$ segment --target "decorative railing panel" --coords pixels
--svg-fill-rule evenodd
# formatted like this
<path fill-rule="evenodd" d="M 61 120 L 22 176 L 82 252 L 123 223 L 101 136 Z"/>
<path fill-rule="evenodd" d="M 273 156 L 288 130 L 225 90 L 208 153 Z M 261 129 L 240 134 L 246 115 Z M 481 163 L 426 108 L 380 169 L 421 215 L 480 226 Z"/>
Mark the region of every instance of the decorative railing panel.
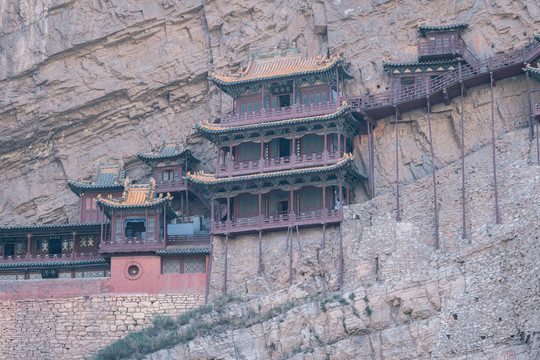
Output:
<path fill-rule="evenodd" d="M 186 189 L 187 185 L 187 181 L 183 178 L 179 179 L 178 179 L 167 181 L 157 181 L 156 184 L 156 191 L 161 192 L 184 190 Z"/>
<path fill-rule="evenodd" d="M 320 224 L 324 222 L 328 223 L 341 221 L 341 215 L 339 209 L 325 210 L 319 209 L 317 210 L 307 211 L 296 214 L 294 213 L 291 214 L 286 212 L 280 214 L 269 216 L 264 215 L 260 216 L 244 218 L 237 218 L 229 221 L 214 221 L 214 233 L 218 234 L 228 232 L 232 233 L 256 230 L 275 229 L 290 226 L 297 226 Z"/>
<path fill-rule="evenodd" d="M 185 246 L 189 245 L 206 246 L 210 246 L 210 234 L 193 234 L 191 235 L 168 235 L 167 240 L 167 246 Z"/>
<path fill-rule="evenodd" d="M 147 239 L 139 237 L 123 237 L 112 240 L 106 240 L 101 243 L 100 253 L 121 252 L 148 251 L 152 251 L 161 250 L 165 248 L 165 244 L 160 238 L 159 240 Z"/>
<path fill-rule="evenodd" d="M 290 156 L 275 158 L 254 160 L 250 161 L 235 162 L 228 164 L 220 164 L 217 168 L 217 176 L 230 176 L 264 172 L 286 170 L 301 167 L 319 166 L 336 163 L 343 155 L 343 151 L 341 151 L 339 155 L 337 151 L 330 151 L 328 152 L 323 152 L 307 154 L 303 154 L 298 157 L 294 155 Z"/>
<path fill-rule="evenodd" d="M 246 113 L 223 114 L 221 118 L 221 126 L 226 127 L 245 125 L 289 119 L 328 114 L 333 112 L 337 109 L 339 105 L 337 101 L 332 101 L 328 102 L 311 104 L 298 104 L 290 106 L 272 109 L 267 109 Z"/>

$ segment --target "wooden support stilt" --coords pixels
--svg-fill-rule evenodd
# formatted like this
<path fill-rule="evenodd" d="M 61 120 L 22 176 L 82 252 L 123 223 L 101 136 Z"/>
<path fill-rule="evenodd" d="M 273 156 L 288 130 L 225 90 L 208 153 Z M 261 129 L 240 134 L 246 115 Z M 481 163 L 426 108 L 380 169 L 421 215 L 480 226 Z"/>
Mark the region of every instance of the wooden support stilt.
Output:
<path fill-rule="evenodd" d="M 495 132 L 494 108 L 493 92 L 494 81 L 493 72 L 490 72 L 490 78 L 491 100 L 491 105 L 492 139 L 492 157 L 493 167 L 494 185 L 495 207 L 496 223 L 500 225 L 500 219 L 498 201 L 497 176 L 496 171 L 496 163 Z"/>
<path fill-rule="evenodd" d="M 531 99 L 530 82 L 529 72 L 525 70 L 526 75 L 527 85 L 528 101 L 529 119 L 529 125 L 530 129 L 529 134 L 529 139 L 532 140 L 534 136 L 533 116 L 532 115 L 532 103 Z"/>
<path fill-rule="evenodd" d="M 301 245 L 301 241 L 300 238 L 298 225 L 296 225 L 296 229 L 297 237 L 298 249 L 300 255 L 302 249 Z"/>
<path fill-rule="evenodd" d="M 210 240 L 210 250 L 208 264 L 207 274 L 206 278 L 205 297 L 205 304 L 208 303 L 210 280 L 212 266 L 213 248 L 213 244 L 214 240 L 213 235 L 211 235 Z"/>
<path fill-rule="evenodd" d="M 464 93 L 464 85 L 462 82 L 461 87 L 461 149 L 462 171 L 462 235 L 463 239 L 467 239 L 466 224 L 466 217 L 465 196 L 465 158 L 464 145 L 465 141 L 464 134 L 464 99 L 463 101 Z"/>
<path fill-rule="evenodd" d="M 258 275 L 261 276 L 262 274 L 262 232 L 263 231 L 259 230 L 259 253 L 258 270 Z"/>
<path fill-rule="evenodd" d="M 427 105 L 428 123 L 430 146 L 431 156 L 433 185 L 434 199 L 434 213 L 435 235 L 435 249 L 439 249 L 439 235 L 438 214 L 437 194 L 436 187 L 436 182 L 435 167 L 434 154 L 432 133 L 430 116 L 431 112 L 430 105 L 430 100 L 427 96 Z"/>
<path fill-rule="evenodd" d="M 339 289 L 342 290 L 343 288 L 343 282 L 344 264 L 343 251 L 342 232 L 342 224 L 340 221 L 339 230 L 339 239 L 340 253 L 340 257 L 339 262 L 340 260 L 339 269 L 340 273 L 339 274 Z"/>
<path fill-rule="evenodd" d="M 223 290 L 223 294 L 226 294 L 227 290 L 227 277 L 228 257 L 228 249 L 229 235 L 227 232 L 226 237 L 225 251 L 224 268 L 224 275 Z"/>
<path fill-rule="evenodd" d="M 326 227 L 326 223 L 323 223 L 323 233 L 322 246 L 322 250 L 326 249 L 325 248 Z"/>
<path fill-rule="evenodd" d="M 450 103 L 450 101 L 447 89 L 445 87 L 443 90 L 444 101 L 446 105 L 449 105 Z"/>
<path fill-rule="evenodd" d="M 293 254 L 292 247 L 292 228 L 290 227 L 288 227 L 287 240 L 288 244 L 290 238 L 289 255 L 289 287 L 292 283 L 292 258 Z"/>
<path fill-rule="evenodd" d="M 371 124 L 367 123 L 368 133 L 368 153 L 369 173 L 369 182 L 370 198 L 374 198 L 373 193 L 374 193 L 373 188 L 373 181 L 371 172 L 372 160 L 372 153 L 371 130 Z"/>
<path fill-rule="evenodd" d="M 398 150 L 399 152 L 398 145 L 398 113 L 396 110 L 395 119 L 395 134 L 396 138 L 395 142 L 396 168 L 396 208 L 397 210 L 396 215 L 396 219 L 398 222 L 401 220 L 400 213 L 399 191 L 399 157 Z"/>

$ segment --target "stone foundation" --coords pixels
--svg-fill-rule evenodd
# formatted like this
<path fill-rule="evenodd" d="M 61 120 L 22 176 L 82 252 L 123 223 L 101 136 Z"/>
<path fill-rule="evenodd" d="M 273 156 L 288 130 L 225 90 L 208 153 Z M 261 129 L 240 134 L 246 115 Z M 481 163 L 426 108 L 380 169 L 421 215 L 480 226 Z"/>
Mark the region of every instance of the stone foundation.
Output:
<path fill-rule="evenodd" d="M 0 359 L 82 359 L 133 331 L 141 329 L 150 323 L 156 315 L 177 315 L 204 304 L 204 294 L 144 295 L 94 295 L 67 299 L 11 300 L 0 300 L 0 307 L 2 315 L 0 319 Z"/>

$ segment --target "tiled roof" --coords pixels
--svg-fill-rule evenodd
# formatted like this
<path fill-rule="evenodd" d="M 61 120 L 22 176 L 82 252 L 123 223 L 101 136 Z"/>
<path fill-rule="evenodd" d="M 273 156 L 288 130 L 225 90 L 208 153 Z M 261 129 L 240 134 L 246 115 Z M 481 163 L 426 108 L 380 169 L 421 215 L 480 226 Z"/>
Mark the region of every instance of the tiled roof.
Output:
<path fill-rule="evenodd" d="M 336 66 L 340 66 L 340 70 L 343 75 L 348 78 L 352 78 L 352 76 L 347 70 L 343 68 L 342 60 L 339 56 L 323 57 L 303 57 L 296 47 L 291 48 L 282 44 L 280 48 L 252 56 L 247 67 L 236 74 L 219 74 L 211 73 L 209 79 L 218 84 L 226 85 L 247 83 L 256 81 L 311 74 L 325 72 L 331 70 Z"/>
<path fill-rule="evenodd" d="M 194 174 L 188 173 L 186 174 L 186 178 L 196 184 L 206 185 L 223 184 L 257 180 L 262 179 L 278 178 L 282 177 L 300 175 L 306 175 L 312 173 L 331 172 L 347 166 L 354 158 L 354 156 L 350 154 L 345 154 L 343 158 L 335 164 L 326 166 L 319 166 L 307 168 L 295 169 L 247 175 L 221 178 L 216 178 L 215 174 L 207 174 L 200 172 Z"/>
<path fill-rule="evenodd" d="M 171 140 L 163 143 L 163 144 L 152 149 L 148 149 L 144 152 L 137 154 L 140 159 L 147 160 L 153 160 L 171 158 L 176 158 L 181 156 L 187 151 L 189 151 L 189 148 L 184 140 Z"/>
<path fill-rule="evenodd" d="M 540 67 L 538 68 L 533 67 L 529 65 L 528 65 L 523 69 L 526 71 L 534 78 L 539 81 L 540 81 Z"/>
<path fill-rule="evenodd" d="M 104 165 L 98 164 L 94 176 L 88 180 L 77 179 L 79 180 L 69 179 L 67 180 L 68 184 L 72 191 L 79 195 L 82 192 L 89 190 L 106 190 L 111 191 L 123 189 L 123 183 L 125 175 L 120 164 L 114 165 Z"/>
<path fill-rule="evenodd" d="M 169 202 L 173 197 L 169 194 L 163 197 L 160 193 L 160 197 L 156 197 L 155 182 L 153 178 L 150 178 L 150 183 L 146 184 L 134 184 L 130 182 L 129 178 L 127 178 L 124 183 L 124 191 L 122 197 L 119 199 L 113 199 L 111 195 L 107 198 L 103 198 L 99 194 L 96 200 L 98 204 L 105 208 L 136 208 L 155 207 L 164 203 Z"/>
<path fill-rule="evenodd" d="M 160 250 L 156 251 L 156 255 L 160 256 L 167 255 L 206 255 L 210 254 L 210 249 L 206 248 L 190 248 L 188 249 L 170 249 Z"/>
<path fill-rule="evenodd" d="M 73 266 L 90 265 L 107 264 L 107 261 L 103 258 L 96 259 L 77 260 L 69 261 L 64 261 L 60 260 L 56 261 L 38 262 L 40 261 L 35 262 L 9 263 L 0 263 L 0 269 L 11 268 L 41 267 L 64 267 Z"/>
<path fill-rule="evenodd" d="M 314 121 L 321 121 L 333 119 L 345 114 L 351 109 L 347 102 L 343 102 L 342 106 L 334 112 L 330 114 L 313 116 L 300 118 L 268 122 L 232 127 L 222 127 L 218 124 L 214 125 L 207 122 L 201 122 L 195 125 L 196 129 L 204 133 L 222 134 L 246 131 L 257 129 L 269 128 L 281 125 L 293 125 L 301 123 L 306 123 Z"/>
<path fill-rule="evenodd" d="M 456 23 L 452 24 L 435 26 L 425 25 L 421 25 L 419 26 L 419 30 L 424 36 L 426 33 L 433 32 L 442 32 L 459 30 L 464 29 L 468 27 L 468 24 L 465 22 L 459 22 L 461 23 Z"/>
<path fill-rule="evenodd" d="M 10 226 L 0 226 L 0 234 L 3 233 L 32 232 L 43 231 L 51 232 L 58 231 L 69 231 L 89 229 L 98 229 L 102 223 L 94 222 L 92 223 L 84 223 L 62 224 L 56 224 L 34 225 Z"/>
<path fill-rule="evenodd" d="M 385 58 L 382 62 L 383 64 L 383 69 L 388 73 L 392 73 L 395 69 L 406 68 L 433 68 L 432 71 L 437 71 L 439 67 L 456 66 L 463 60 L 458 59 L 444 60 L 423 61 L 403 62 L 399 62 L 391 60 Z M 442 70 L 447 71 L 447 67 Z"/>

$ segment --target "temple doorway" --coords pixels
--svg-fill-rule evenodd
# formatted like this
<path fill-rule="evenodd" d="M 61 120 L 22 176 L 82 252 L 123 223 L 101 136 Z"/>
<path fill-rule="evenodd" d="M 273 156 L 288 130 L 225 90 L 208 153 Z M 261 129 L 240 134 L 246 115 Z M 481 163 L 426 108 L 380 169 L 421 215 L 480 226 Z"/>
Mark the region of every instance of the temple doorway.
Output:
<path fill-rule="evenodd" d="M 61 239 L 50 239 L 49 242 L 49 254 L 61 254 L 62 250 L 62 249 L 61 245 L 62 241 Z"/>
<path fill-rule="evenodd" d="M 15 252 L 15 245 L 13 244 L 4 244 L 4 256 L 14 256 Z"/>
<path fill-rule="evenodd" d="M 279 98 L 279 107 L 287 107 L 291 105 L 291 96 L 290 94 L 286 94 L 284 95 L 280 95 Z"/>

